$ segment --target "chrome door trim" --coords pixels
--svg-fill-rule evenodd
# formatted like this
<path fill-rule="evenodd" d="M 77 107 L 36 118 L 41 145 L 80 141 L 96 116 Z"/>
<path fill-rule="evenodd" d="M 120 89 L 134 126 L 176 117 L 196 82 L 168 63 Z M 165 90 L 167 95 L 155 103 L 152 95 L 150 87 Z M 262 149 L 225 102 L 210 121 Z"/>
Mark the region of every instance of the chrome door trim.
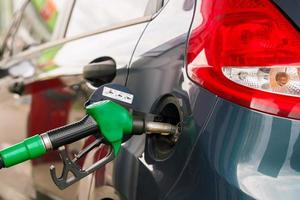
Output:
<path fill-rule="evenodd" d="M 152 16 L 146 16 L 142 17 L 127 21 L 116 25 L 103 28 L 99 29 L 99 30 L 87 33 L 77 35 L 72 37 L 59 39 L 56 41 L 49 42 L 36 47 L 34 47 L 26 51 L 20 53 L 4 60 L 0 61 L 0 66 L 4 66 L 4 68 L 8 68 L 9 66 L 13 65 L 21 60 L 25 58 L 30 59 L 35 54 L 44 50 L 45 49 L 51 48 L 59 45 L 62 44 L 80 39 L 87 37 L 96 35 L 119 29 L 144 23 L 149 22 L 152 20 Z"/>

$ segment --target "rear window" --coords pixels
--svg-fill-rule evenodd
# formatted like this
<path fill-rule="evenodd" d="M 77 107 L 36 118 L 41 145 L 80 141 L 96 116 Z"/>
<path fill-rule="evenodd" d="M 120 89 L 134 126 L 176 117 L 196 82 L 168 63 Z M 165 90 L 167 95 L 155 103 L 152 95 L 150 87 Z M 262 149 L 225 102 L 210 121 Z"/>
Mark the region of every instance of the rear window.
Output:
<path fill-rule="evenodd" d="M 149 0 L 88 0 L 90 1 L 82 0 L 76 0 L 75 6 L 72 14 L 67 33 L 67 37 L 80 34 L 98 30 L 105 27 L 111 26 L 137 18 L 145 16 Z"/>
<path fill-rule="evenodd" d="M 0 4 L 1 5 L 5 5 L 6 8 L 11 8 L 10 14 L 7 14 L 7 20 L 14 10 L 14 18 L 10 17 L 10 26 L 6 28 L 5 32 L 9 32 L 8 37 L 6 37 L 5 44 L 7 48 L 5 50 L 10 52 L 10 55 L 18 53 L 33 46 L 39 45 L 49 41 L 52 39 L 52 36 L 56 27 L 59 16 L 63 13 L 63 9 L 68 1 L 69 0 L 31 0 L 28 4 L 26 0 L 21 1 L 20 0 L 16 1 L 6 1 L 6 4 Z M 4 34 L 2 38 L 4 41 Z"/>

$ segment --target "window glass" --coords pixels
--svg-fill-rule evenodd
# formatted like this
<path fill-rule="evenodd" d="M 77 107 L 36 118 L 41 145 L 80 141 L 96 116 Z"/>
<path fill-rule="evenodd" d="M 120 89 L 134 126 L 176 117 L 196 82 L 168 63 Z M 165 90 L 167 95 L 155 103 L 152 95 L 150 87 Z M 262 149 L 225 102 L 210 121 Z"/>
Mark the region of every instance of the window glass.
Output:
<path fill-rule="evenodd" d="M 72 15 L 70 23 L 68 29 L 67 36 L 71 36 L 79 34 L 98 30 L 98 29 L 114 25 L 130 20 L 144 16 L 146 12 L 146 9 L 150 0 L 88 0 L 90 1 L 82 0 L 76 0 L 75 6 Z"/>
<path fill-rule="evenodd" d="M 27 5 L 24 11 L 20 13 L 20 9 L 25 1 L 21 1 L 17 0 L 15 1 L 11 1 L 12 6 L 15 11 L 14 18 L 11 26 L 16 28 L 15 35 L 13 32 L 8 39 L 7 44 L 10 51 L 10 54 L 14 54 L 24 50 L 32 46 L 39 45 L 43 43 L 48 42 L 53 37 L 51 37 L 55 29 L 56 24 L 60 14 L 63 13 L 63 9 L 66 4 L 67 0 L 31 0 Z"/>
<path fill-rule="evenodd" d="M 5 32 L 8 28 L 10 24 L 8 23 L 11 21 L 13 13 L 11 4 L 11 0 L 1 0 L 0 3 L 0 39 L 2 39 L 5 33 Z"/>

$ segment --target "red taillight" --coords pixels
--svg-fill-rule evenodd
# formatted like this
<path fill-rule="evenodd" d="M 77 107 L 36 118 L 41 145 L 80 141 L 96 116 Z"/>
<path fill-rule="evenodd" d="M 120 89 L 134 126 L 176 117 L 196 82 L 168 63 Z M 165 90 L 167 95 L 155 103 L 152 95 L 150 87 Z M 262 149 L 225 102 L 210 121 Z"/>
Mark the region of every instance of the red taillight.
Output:
<path fill-rule="evenodd" d="M 195 11 L 202 14 L 196 15 L 189 41 L 187 60 L 188 73 L 191 79 L 210 91 L 223 98 L 243 106 L 253 109 L 272 114 L 296 119 L 300 119 L 300 34 L 269 0 L 202 0 L 201 10 Z"/>

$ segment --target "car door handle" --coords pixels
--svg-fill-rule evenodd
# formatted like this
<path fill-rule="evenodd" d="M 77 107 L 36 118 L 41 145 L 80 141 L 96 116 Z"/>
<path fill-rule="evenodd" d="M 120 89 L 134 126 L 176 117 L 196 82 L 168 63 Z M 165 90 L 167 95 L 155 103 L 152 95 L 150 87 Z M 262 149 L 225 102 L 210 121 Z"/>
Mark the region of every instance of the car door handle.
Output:
<path fill-rule="evenodd" d="M 116 63 L 112 58 L 108 57 L 102 57 L 100 58 L 95 60 L 95 62 L 93 62 L 85 66 L 84 65 L 83 73 L 83 77 L 94 86 L 99 87 L 99 86 L 110 82 L 115 78 L 117 69 L 116 68 Z"/>

